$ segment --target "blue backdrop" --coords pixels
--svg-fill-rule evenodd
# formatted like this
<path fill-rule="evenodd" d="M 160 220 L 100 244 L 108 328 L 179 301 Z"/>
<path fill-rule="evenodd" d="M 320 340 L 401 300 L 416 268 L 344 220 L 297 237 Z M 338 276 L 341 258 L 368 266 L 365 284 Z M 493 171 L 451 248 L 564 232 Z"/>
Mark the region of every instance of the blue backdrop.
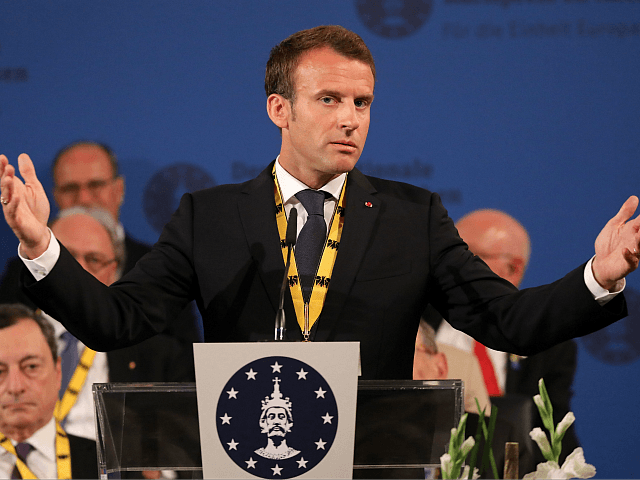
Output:
<path fill-rule="evenodd" d="M 551 282 L 590 258 L 597 233 L 630 194 L 640 194 L 638 168 L 640 149 L 640 2 L 636 0 L 420 0 L 224 1 L 194 0 L 84 1 L 6 0 L 0 4 L 0 150 L 14 162 L 20 152 L 30 153 L 46 188 L 51 191 L 50 161 L 60 146 L 80 138 L 108 142 L 119 155 L 127 187 L 122 219 L 126 229 L 141 240 L 153 242 L 184 191 L 251 178 L 278 154 L 279 134 L 266 115 L 263 85 L 264 68 L 271 47 L 294 31 L 322 24 L 340 24 L 361 34 L 376 58 L 378 79 L 368 143 L 358 166 L 367 173 L 397 179 L 439 191 L 454 220 L 475 208 L 499 208 L 518 218 L 532 234 L 533 254 L 523 287 Z M 632 316 L 602 332 L 579 341 L 579 361 L 573 406 L 587 461 L 597 466 L 599 478 L 639 477 L 636 447 L 640 439 L 635 413 L 640 369 L 640 273 L 627 281 Z M 16 254 L 17 241 L 0 222 L 0 262 Z"/>

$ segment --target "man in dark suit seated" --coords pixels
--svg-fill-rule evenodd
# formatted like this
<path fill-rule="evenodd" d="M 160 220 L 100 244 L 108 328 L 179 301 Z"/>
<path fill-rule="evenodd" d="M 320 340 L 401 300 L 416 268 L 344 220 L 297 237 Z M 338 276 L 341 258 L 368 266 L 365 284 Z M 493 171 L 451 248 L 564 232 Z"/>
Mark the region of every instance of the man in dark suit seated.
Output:
<path fill-rule="evenodd" d="M 293 34 L 272 49 L 265 75 L 267 115 L 282 133 L 279 156 L 255 179 L 236 185 L 225 185 L 186 194 L 154 247 L 124 278 L 107 288 L 84 271 L 45 226 L 50 205 L 27 154 L 18 157 L 23 183 L 6 157 L 0 154 L 0 200 L 6 220 L 20 241 L 19 250 L 26 266 L 20 280 L 31 298 L 94 349 L 111 350 L 136 343 L 167 329 L 187 303 L 195 299 L 203 318 L 206 342 L 239 342 L 272 339 L 284 271 L 287 219 L 296 208 L 300 218 L 295 257 L 284 304 L 288 340 L 360 341 L 362 379 L 411 379 L 414 343 L 421 313 L 430 303 L 455 326 L 491 347 L 528 355 L 607 326 L 625 315 L 624 277 L 637 268 L 640 257 L 640 219 L 629 220 L 637 208 L 638 197 L 631 197 L 597 237 L 594 257 L 555 283 L 521 291 L 492 272 L 460 239 L 437 194 L 418 187 L 364 175 L 355 168 L 366 141 L 375 86 L 375 65 L 370 51 L 359 36 L 339 26 L 321 26 Z"/>
<path fill-rule="evenodd" d="M 570 410 L 570 402 L 573 394 L 572 387 L 577 365 L 577 345 L 572 339 L 535 355 L 521 356 L 487 348 L 483 365 L 483 375 L 487 389 L 492 396 L 524 395 L 531 398 L 539 393 L 538 380 L 543 377 L 553 406 L 554 421 L 557 425 Z M 494 272 L 515 286 L 519 287 L 529 262 L 531 247 L 528 233 L 522 224 L 504 212 L 491 209 L 481 209 L 467 214 L 456 223 L 460 235 L 473 253 L 483 260 Z M 428 320 L 437 330 L 437 342 L 461 349 L 475 355 L 482 355 L 483 346 L 476 344 L 473 339 L 464 333 L 454 329 L 438 315 L 429 310 L 431 314 Z M 579 444 L 573 424 L 567 431 L 563 440 L 561 463 Z M 532 403 L 534 426 L 544 428 L 539 413 Z M 537 448 L 535 454 L 536 464 L 545 461 Z"/>
<path fill-rule="evenodd" d="M 57 352 L 53 329 L 47 320 L 22 304 L 0 304 L 0 478 L 99 478 L 97 464 L 96 443 L 92 441 L 66 433 L 53 416 L 61 381 L 61 362 Z"/>
<path fill-rule="evenodd" d="M 125 196 L 125 179 L 119 172 L 118 161 L 115 152 L 106 144 L 83 140 L 66 145 L 55 155 L 51 169 L 53 177 L 53 194 L 56 205 L 61 210 L 76 206 L 91 208 L 101 208 L 108 212 L 116 222 L 117 239 L 124 244 L 123 260 L 118 266 L 119 276 L 131 270 L 139 259 L 151 250 L 151 246 L 137 240 L 127 233 L 119 220 Z M 19 302 L 37 308 L 19 288 L 19 275 L 23 263 L 15 256 L 9 260 L 5 266 L 0 286 L 0 303 Z M 180 315 L 180 328 L 170 328 L 168 332 L 186 344 L 202 341 L 199 322 L 189 305 Z"/>
<path fill-rule="evenodd" d="M 472 410 L 468 408 L 470 403 L 467 398 L 469 386 L 482 380 L 474 375 L 477 367 L 469 371 L 470 376 L 456 376 L 449 373 L 449 358 L 444 352 L 439 350 L 434 329 L 422 319 L 416 339 L 414 366 L 414 380 L 432 380 L 459 379 L 463 380 L 465 388 L 465 410 L 468 414 L 465 434 L 465 438 L 471 436 L 475 437 L 480 417 L 476 405 Z M 533 443 L 527 434 L 531 429 L 531 424 L 523 426 L 510 421 L 498 413 L 492 447 L 500 479 L 503 473 L 505 460 L 505 442 L 516 442 L 519 446 L 519 464 L 520 478 L 525 474 L 534 470 L 533 455 Z M 485 420 L 488 426 L 491 412 L 491 404 L 483 405 L 482 396 L 478 401 L 486 416 Z M 464 360 L 472 365 L 475 360 L 471 354 L 462 351 L 455 352 L 461 358 L 469 357 Z M 487 464 L 481 478 L 492 478 L 491 467 Z M 484 437 L 481 437 L 479 455 L 482 455 L 484 447 Z M 474 386 L 472 390 L 486 395 L 486 391 Z M 454 352 L 454 347 L 445 351 Z M 478 468 L 481 462 L 480 456 L 477 464 Z M 533 400 L 528 401 L 533 406 Z"/>

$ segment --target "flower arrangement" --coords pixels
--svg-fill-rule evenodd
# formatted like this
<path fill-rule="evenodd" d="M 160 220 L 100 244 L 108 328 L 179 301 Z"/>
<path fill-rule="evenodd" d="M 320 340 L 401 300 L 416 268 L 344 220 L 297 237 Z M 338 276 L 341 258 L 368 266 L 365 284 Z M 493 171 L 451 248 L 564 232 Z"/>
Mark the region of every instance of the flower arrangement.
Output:
<path fill-rule="evenodd" d="M 539 411 L 545 428 L 549 431 L 550 441 L 545 433 L 539 428 L 534 428 L 530 433 L 531 438 L 536 442 L 547 462 L 539 464 L 535 471 L 524 476 L 524 480 L 547 479 L 592 478 L 596 472 L 595 466 L 586 463 L 583 451 L 581 447 L 576 448 L 566 459 L 562 466 L 558 465 L 561 452 L 563 438 L 567 430 L 575 420 L 575 415 L 569 411 L 558 425 L 554 427 L 553 416 L 553 409 L 543 379 L 539 379 L 539 386 L 540 394 L 533 397 L 535 403 Z"/>
<path fill-rule="evenodd" d="M 458 428 L 452 428 L 448 452 L 441 456 L 441 470 L 443 479 L 449 479 L 468 478 L 470 470 L 470 465 L 465 466 L 461 477 L 460 474 L 462 465 L 470 451 L 475 447 L 475 441 L 473 437 L 469 437 L 463 441 L 465 432 L 468 415 L 466 412 L 461 418 L 459 423 Z M 479 478 L 474 475 L 473 478 Z"/>
<path fill-rule="evenodd" d="M 493 405 L 488 427 L 485 422 L 485 410 L 481 408 L 476 398 L 476 405 L 480 413 L 478 426 L 475 438 L 469 437 L 463 442 L 468 414 L 463 414 L 457 428 L 452 428 L 448 452 L 441 457 L 441 471 L 443 479 L 478 479 L 488 463 L 491 467 L 494 478 L 499 478 L 491 444 L 493 437 L 498 408 Z M 485 438 L 485 446 L 482 457 L 480 468 L 475 468 L 477 459 L 481 435 Z M 462 469 L 462 465 L 469 454 L 471 454 L 469 464 Z"/>
<path fill-rule="evenodd" d="M 595 476 L 596 470 L 594 466 L 586 463 L 583 451 L 581 447 L 576 448 L 566 459 L 562 466 L 558 465 L 562 447 L 562 440 L 567 430 L 575 422 L 575 415 L 569 411 L 558 425 L 554 425 L 553 416 L 553 408 L 543 380 L 538 381 L 540 394 L 534 396 L 533 399 L 541 416 L 545 428 L 549 433 L 549 439 L 542 429 L 536 427 L 530 433 L 531 438 L 535 441 L 547 462 L 537 465 L 536 471 L 525 475 L 523 480 L 551 479 L 588 478 Z M 486 464 L 490 464 L 494 478 L 499 478 L 491 446 L 497 413 L 497 408 L 493 405 L 488 427 L 484 420 L 484 410 L 481 411 L 478 427 L 475 438 L 469 437 L 464 441 L 465 430 L 468 414 L 462 416 L 457 428 L 452 428 L 448 452 L 440 457 L 442 479 L 474 479 L 479 478 Z M 475 468 L 479 445 L 480 435 L 484 435 L 485 445 L 480 469 Z M 471 453 L 469 465 L 463 467 L 466 457 Z M 480 412 L 480 406 L 476 398 L 476 403 Z"/>

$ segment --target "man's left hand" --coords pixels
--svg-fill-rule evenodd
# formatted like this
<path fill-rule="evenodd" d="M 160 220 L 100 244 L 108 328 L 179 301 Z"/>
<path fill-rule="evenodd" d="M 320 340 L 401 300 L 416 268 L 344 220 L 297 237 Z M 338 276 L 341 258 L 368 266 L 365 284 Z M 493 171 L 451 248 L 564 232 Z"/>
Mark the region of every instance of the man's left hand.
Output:
<path fill-rule="evenodd" d="M 636 269 L 640 261 L 640 216 L 630 220 L 638 206 L 639 200 L 637 196 L 630 196 L 619 211 L 605 226 L 598 236 L 595 242 L 595 258 L 592 264 L 592 268 L 595 280 L 604 288 L 610 291 L 617 291 L 622 288 L 622 282 L 624 277 Z"/>

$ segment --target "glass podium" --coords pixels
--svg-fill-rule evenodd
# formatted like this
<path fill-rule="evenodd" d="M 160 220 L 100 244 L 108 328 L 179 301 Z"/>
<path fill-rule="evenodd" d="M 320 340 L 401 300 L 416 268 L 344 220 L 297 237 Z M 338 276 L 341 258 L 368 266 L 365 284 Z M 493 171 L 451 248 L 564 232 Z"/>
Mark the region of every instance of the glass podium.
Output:
<path fill-rule="evenodd" d="M 102 478 L 156 478 L 160 475 L 166 478 L 202 478 L 202 463 L 195 383 L 108 383 L 93 385 L 93 390 L 98 437 L 98 467 Z M 360 380 L 358 386 L 353 475 L 357 478 L 429 478 L 435 475 L 440 462 L 440 456 L 446 452 L 451 429 L 457 426 L 464 409 L 462 381 L 458 380 L 426 381 L 374 381 Z"/>

